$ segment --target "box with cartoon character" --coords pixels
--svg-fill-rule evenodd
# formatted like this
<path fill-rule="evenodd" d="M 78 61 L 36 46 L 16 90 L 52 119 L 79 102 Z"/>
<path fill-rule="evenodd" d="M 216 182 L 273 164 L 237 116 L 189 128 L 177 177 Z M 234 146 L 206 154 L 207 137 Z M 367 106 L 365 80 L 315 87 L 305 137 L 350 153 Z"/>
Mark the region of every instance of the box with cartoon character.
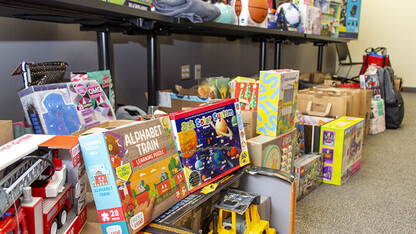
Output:
<path fill-rule="evenodd" d="M 248 145 L 251 164 L 255 166 L 277 169 L 289 174 L 293 174 L 294 152 L 295 145 L 296 139 L 296 134 L 297 130 L 295 128 L 289 132 L 281 135 L 277 137 L 273 137 L 262 135 L 252 138 L 248 140 Z"/>
<path fill-rule="evenodd" d="M 170 114 L 174 136 L 177 143 L 179 154 L 180 154 L 188 188 L 191 193 L 212 182 L 217 180 L 249 163 L 249 159 L 240 107 L 237 97 L 232 99 L 228 99 Z"/>
<path fill-rule="evenodd" d="M 172 206 L 188 195 L 181 164 L 172 135 L 169 117 L 165 117 L 158 119 L 151 120 L 144 122 L 136 122 L 102 132 L 79 137 L 79 139 L 90 183 L 102 229 L 104 233 L 135 233 Z"/>
<path fill-rule="evenodd" d="M 344 116 L 321 126 L 320 152 L 323 153 L 324 168 L 323 169 L 323 182 L 330 184 L 340 185 L 346 181 L 353 174 L 360 168 L 363 138 L 364 119 L 352 117 Z"/>
<path fill-rule="evenodd" d="M 263 135 L 275 137 L 294 129 L 295 125 L 296 108 L 299 77 L 299 71 L 288 69 L 284 70 L 278 70 L 260 71 L 260 84 L 258 98 L 257 133 Z"/>

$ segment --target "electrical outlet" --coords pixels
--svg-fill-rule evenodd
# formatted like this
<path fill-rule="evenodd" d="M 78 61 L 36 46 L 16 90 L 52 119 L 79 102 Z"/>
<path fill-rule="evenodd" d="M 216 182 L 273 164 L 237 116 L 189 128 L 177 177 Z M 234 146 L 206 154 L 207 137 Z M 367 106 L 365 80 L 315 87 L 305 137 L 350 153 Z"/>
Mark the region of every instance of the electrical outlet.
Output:
<path fill-rule="evenodd" d="M 196 80 L 201 78 L 201 64 L 195 64 L 194 67 L 194 79 Z"/>
<path fill-rule="evenodd" d="M 181 80 L 185 80 L 190 79 L 190 65 L 182 65 L 184 66 L 180 66 L 180 74 Z"/>

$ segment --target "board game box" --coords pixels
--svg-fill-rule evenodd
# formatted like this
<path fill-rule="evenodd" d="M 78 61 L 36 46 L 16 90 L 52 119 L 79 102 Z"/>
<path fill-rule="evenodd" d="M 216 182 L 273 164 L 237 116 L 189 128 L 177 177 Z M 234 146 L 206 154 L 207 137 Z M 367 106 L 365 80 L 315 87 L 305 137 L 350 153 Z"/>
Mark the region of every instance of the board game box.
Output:
<path fill-rule="evenodd" d="M 103 233 L 133 233 L 137 232 L 172 206 L 188 195 L 181 164 L 171 133 L 171 127 L 169 117 L 165 116 L 163 118 L 129 124 L 99 133 L 79 137 L 79 139 L 90 183 Z"/>
<path fill-rule="evenodd" d="M 239 103 L 237 98 L 233 98 L 220 101 L 209 104 L 170 114 L 174 136 L 182 162 L 189 192 L 191 193 L 214 181 L 215 181 L 228 174 L 249 163 L 249 159 L 243 123 Z"/>

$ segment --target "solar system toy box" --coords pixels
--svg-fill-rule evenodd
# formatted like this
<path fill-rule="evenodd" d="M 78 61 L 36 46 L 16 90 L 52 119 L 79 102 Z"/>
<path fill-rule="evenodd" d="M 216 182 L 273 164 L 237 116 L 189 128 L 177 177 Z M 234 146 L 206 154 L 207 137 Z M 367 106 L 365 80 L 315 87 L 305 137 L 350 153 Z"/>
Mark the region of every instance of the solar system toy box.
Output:
<path fill-rule="evenodd" d="M 264 167 L 275 169 L 282 171 L 289 174 L 293 174 L 294 156 L 294 150 L 296 138 L 296 129 L 294 129 L 289 132 L 281 135 L 277 137 L 273 137 L 262 135 L 252 138 L 248 140 L 248 145 L 251 164 L 255 166 Z"/>
<path fill-rule="evenodd" d="M 210 183 L 215 181 L 236 170 L 249 163 L 249 158 L 248 154 L 244 129 L 239 103 L 237 98 L 227 99 L 209 104 L 177 112 L 170 114 L 174 136 L 182 162 L 189 192 L 191 193 Z"/>
<path fill-rule="evenodd" d="M 338 185 L 342 184 L 361 167 L 361 159 L 363 138 L 364 120 L 363 118 L 359 118 L 344 116 L 321 126 L 320 150 L 323 154 L 323 182 L 325 183 Z"/>
<path fill-rule="evenodd" d="M 172 206 L 188 195 L 181 163 L 173 139 L 169 117 L 165 117 L 142 122 L 136 122 L 102 132 L 79 137 L 79 139 L 99 219 L 104 233 L 133 233 L 137 232 Z"/>
<path fill-rule="evenodd" d="M 276 70 L 260 71 L 260 84 L 258 101 L 257 118 L 257 128 L 256 130 L 258 134 L 276 137 L 295 128 L 297 96 L 299 79 L 299 71 L 288 69 L 283 70 Z"/>
<path fill-rule="evenodd" d="M 36 134 L 67 135 L 82 129 L 91 127 L 107 121 L 115 119 L 115 115 L 110 103 L 97 81 L 94 80 L 90 81 L 85 81 L 32 86 L 18 92 L 25 113 L 25 117 L 28 123 L 31 123 L 33 129 Z"/>
<path fill-rule="evenodd" d="M 300 158 L 296 159 L 294 165 L 294 174 L 298 182 L 297 196 L 297 200 L 301 199 L 307 195 L 322 183 L 322 171 L 323 167 L 322 158 L 322 153 L 311 153 L 305 155 Z"/>

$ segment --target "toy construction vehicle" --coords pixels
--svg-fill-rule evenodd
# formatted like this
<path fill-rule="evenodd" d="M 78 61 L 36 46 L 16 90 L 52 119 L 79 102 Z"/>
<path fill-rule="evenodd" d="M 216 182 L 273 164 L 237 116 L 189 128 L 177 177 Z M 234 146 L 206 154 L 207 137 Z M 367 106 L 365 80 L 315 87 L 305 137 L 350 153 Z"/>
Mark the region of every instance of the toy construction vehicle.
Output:
<path fill-rule="evenodd" d="M 260 202 L 260 196 L 255 194 L 251 194 L 241 191 L 228 189 L 223 192 L 219 201 L 215 206 L 215 207 L 219 209 L 219 216 L 214 215 L 213 224 L 213 230 L 208 233 L 211 234 L 275 234 L 276 230 L 269 227 L 269 221 L 261 220 L 257 210 L 257 206 Z"/>

